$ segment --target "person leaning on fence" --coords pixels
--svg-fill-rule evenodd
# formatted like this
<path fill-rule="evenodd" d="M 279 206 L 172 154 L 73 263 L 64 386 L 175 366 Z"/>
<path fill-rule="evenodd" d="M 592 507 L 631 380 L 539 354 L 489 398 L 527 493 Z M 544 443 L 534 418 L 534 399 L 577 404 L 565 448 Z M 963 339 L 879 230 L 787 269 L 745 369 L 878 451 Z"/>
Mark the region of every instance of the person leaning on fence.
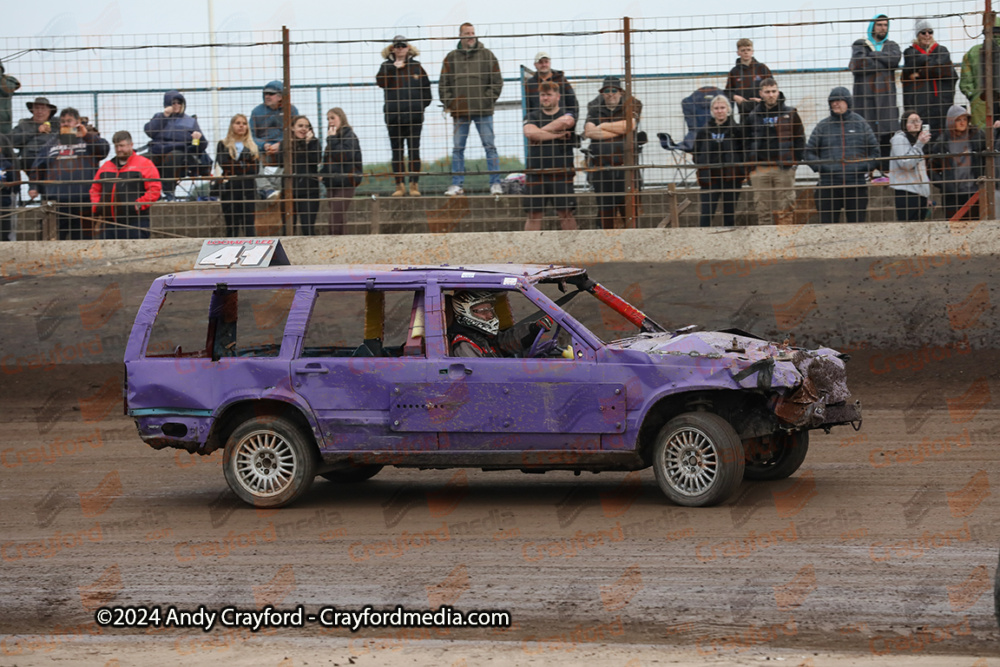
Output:
<path fill-rule="evenodd" d="M 720 198 L 723 203 L 723 221 L 725 226 L 734 226 L 736 206 L 743 182 L 746 178 L 745 157 L 745 127 L 736 124 L 732 116 L 732 109 L 729 99 L 724 95 L 718 95 L 712 101 L 710 107 L 712 118 L 698 132 L 695 139 L 693 154 L 694 161 L 699 167 L 697 174 L 698 183 L 701 188 L 701 204 L 700 227 L 710 227 Z"/>
<path fill-rule="evenodd" d="M 315 222 L 320 204 L 320 189 L 318 168 L 322 157 L 319 141 L 315 136 L 311 124 L 306 116 L 297 116 L 292 119 L 292 183 L 295 212 L 301 235 L 315 235 Z"/>
<path fill-rule="evenodd" d="M 933 141 L 929 150 L 928 169 L 931 180 L 942 192 L 942 203 L 947 219 L 952 219 L 978 190 L 977 179 L 984 175 L 983 155 L 985 148 L 985 136 L 982 130 L 970 124 L 970 115 L 963 106 L 953 105 L 947 114 L 945 130 Z M 973 206 L 961 217 L 971 219 L 978 219 L 978 203 Z"/>
<path fill-rule="evenodd" d="M 933 27 L 927 19 L 921 19 L 916 22 L 914 42 L 903 53 L 903 66 L 901 76 L 904 107 L 918 113 L 926 124 L 930 125 L 934 134 L 944 129 L 944 121 L 948 110 L 954 101 L 955 87 L 957 77 L 948 49 L 935 41 Z"/>
<path fill-rule="evenodd" d="M 406 172 L 409 171 L 409 195 L 421 196 L 418 186 L 419 174 L 422 168 L 420 156 L 420 142 L 425 110 L 432 102 L 432 94 L 428 74 L 416 59 L 420 52 L 401 35 L 397 35 L 392 42 L 381 51 L 384 60 L 376 77 L 377 85 L 384 90 L 384 117 L 389 136 L 392 155 L 392 168 L 396 186 L 392 196 L 404 196 L 406 192 Z M 409 155 L 408 168 L 405 156 L 407 146 Z"/>
<path fill-rule="evenodd" d="M 815 198 L 822 225 L 839 222 L 840 210 L 844 209 L 847 223 L 864 223 L 867 217 L 868 195 L 867 175 L 873 169 L 880 155 L 879 145 L 874 133 L 864 118 L 851 110 L 853 103 L 852 96 L 846 87 L 836 87 L 830 93 L 828 99 L 830 114 L 815 126 L 805 147 L 805 161 L 820 175 Z"/>
<path fill-rule="evenodd" d="M 60 240 L 75 240 L 93 238 L 93 227 L 89 194 L 89 186 L 97 171 L 99 164 L 109 153 L 109 143 L 84 123 L 76 109 L 67 106 L 60 114 L 59 133 L 52 136 L 39 153 L 31 167 L 33 182 L 29 187 L 29 195 L 32 199 L 40 194 L 47 200 L 55 202 Z"/>
<path fill-rule="evenodd" d="M 57 106 L 50 103 L 48 99 L 43 97 L 38 97 L 32 102 L 25 103 L 32 117 L 21 119 L 13 130 L 10 136 L 13 148 L 19 150 L 19 167 L 28 174 L 31 180 L 31 167 L 41 151 L 49 141 L 58 131 Z"/>
<path fill-rule="evenodd" d="M 265 85 L 262 91 L 263 102 L 254 108 L 250 117 L 250 131 L 258 149 L 262 165 L 262 171 L 265 175 L 258 179 L 258 184 L 264 197 L 268 199 L 278 198 L 282 187 L 283 159 L 281 148 L 284 134 L 283 97 L 284 83 L 276 80 Z M 290 115 L 298 117 L 299 113 L 295 105 L 290 105 Z"/>
<path fill-rule="evenodd" d="M 126 131 L 118 131 L 111 137 L 116 156 L 99 167 L 89 191 L 93 217 L 104 221 L 102 235 L 103 239 L 147 239 L 150 235 L 150 205 L 161 198 L 160 174 L 154 162 L 134 152 L 131 134 Z"/>
<path fill-rule="evenodd" d="M 527 215 L 525 231 L 540 231 L 545 205 L 548 200 L 557 213 L 563 230 L 574 230 L 578 228 L 574 215 L 576 203 L 573 193 L 573 150 L 575 143 L 575 132 L 576 118 L 566 109 L 561 108 L 559 86 L 553 82 L 543 82 L 539 90 L 540 108 L 529 113 L 523 123 L 523 132 L 529 143 L 526 182 L 526 193 L 522 203 Z"/>
<path fill-rule="evenodd" d="M 0 242 L 15 240 L 12 235 L 13 229 L 13 216 L 17 187 L 11 184 L 19 180 L 19 175 L 15 167 L 15 156 L 8 136 L 0 133 Z"/>
<path fill-rule="evenodd" d="M 891 137 L 898 122 L 899 112 L 897 105 L 896 70 L 900 63 L 901 52 L 897 43 L 888 39 L 889 21 L 885 14 L 879 13 L 870 21 L 865 38 L 856 40 L 852 45 L 849 67 L 854 79 L 853 94 L 855 106 L 854 111 L 866 120 L 878 139 L 882 158 L 889 157 Z M 889 168 L 886 160 L 880 160 L 876 166 L 884 173 L 875 180 L 888 179 L 883 175 Z"/>
<path fill-rule="evenodd" d="M 584 136 L 592 140 L 589 147 L 590 165 L 594 169 L 587 174 L 597 196 L 598 214 L 602 229 L 611 229 L 615 227 L 616 216 L 626 217 L 625 198 L 627 187 L 627 174 L 625 168 L 625 141 L 631 140 L 636 148 L 636 128 L 641 117 L 642 102 L 633 97 L 631 101 L 632 113 L 632 135 L 627 137 L 629 124 L 626 120 L 626 102 L 620 78 L 608 75 L 603 81 L 599 95 L 588 104 Z M 639 180 L 639 174 L 633 177 L 636 184 Z"/>
<path fill-rule="evenodd" d="M 534 59 L 535 73 L 525 81 L 524 91 L 525 107 L 525 117 L 531 112 L 540 108 L 539 93 L 541 83 L 551 82 L 559 86 L 560 106 L 575 119 L 579 120 L 579 104 L 573 87 L 567 80 L 563 71 L 551 69 L 551 58 L 547 52 L 538 52 Z"/>
<path fill-rule="evenodd" d="M 985 43 L 985 42 L 973 45 L 962 59 L 959 89 L 970 101 L 971 121 L 974 126 L 982 129 L 986 128 L 987 92 L 985 70 L 983 60 Z M 994 119 L 998 117 L 996 100 L 1000 99 L 1000 14 L 995 18 L 992 74 L 993 82 L 991 88 L 994 101 L 993 110 Z"/>
<path fill-rule="evenodd" d="M 919 221 L 927 215 L 930 189 L 924 149 L 931 140 L 931 133 L 923 128 L 923 118 L 914 110 L 905 110 L 901 116 L 900 129 L 892 138 L 892 146 L 890 170 L 890 186 L 894 194 L 897 221 Z"/>
<path fill-rule="evenodd" d="M 334 108 L 327 112 L 328 128 L 326 146 L 320 171 L 327 188 L 330 208 L 330 235 L 341 235 L 345 233 L 347 211 L 350 207 L 356 187 L 363 181 L 363 167 L 362 154 L 358 138 L 349 124 L 344 111 L 340 108 Z"/>
<path fill-rule="evenodd" d="M 753 170 L 750 174 L 758 225 L 783 224 L 793 224 L 796 199 L 795 186 L 795 168 L 801 160 L 805 142 L 804 127 L 795 108 L 786 104 L 775 80 L 771 78 L 762 81 L 759 90 L 761 101 L 755 107 L 747 121 L 747 135 L 748 161 Z"/>
<path fill-rule="evenodd" d="M 748 116 L 760 100 L 757 96 L 761 81 L 773 77 L 769 68 L 754 57 L 754 48 L 752 40 L 748 38 L 742 38 L 737 41 L 737 52 L 738 56 L 735 66 L 730 70 L 725 88 L 726 95 L 735 103 L 740 115 L 740 122 L 745 125 Z"/>
<path fill-rule="evenodd" d="M 6 135 L 11 133 L 13 116 L 11 99 L 13 95 L 21 86 L 20 82 L 14 77 L 6 74 L 2 62 L 0 62 L 0 134 Z"/>
<path fill-rule="evenodd" d="M 174 191 L 178 180 L 190 176 L 208 176 L 211 164 L 206 152 L 207 142 L 195 117 L 186 114 L 186 99 L 178 90 L 169 90 L 163 96 L 164 108 L 145 124 L 144 131 L 150 137 L 149 146 L 149 157 L 157 167 L 162 177 L 164 199 L 170 201 L 174 199 Z"/>
<path fill-rule="evenodd" d="M 495 104 L 501 93 L 503 81 L 498 62 L 494 54 L 483 46 L 476 36 L 472 23 L 464 23 L 460 28 L 460 39 L 457 48 L 451 51 L 444 59 L 439 80 L 439 97 L 447 112 L 451 114 L 453 123 L 452 181 L 444 194 L 451 196 L 464 194 L 465 162 L 465 149 L 471 125 L 474 121 L 485 151 L 491 195 L 502 194 L 501 178 L 499 171 L 499 158 L 495 143 L 493 120 Z"/>
<path fill-rule="evenodd" d="M 231 120 L 225 138 L 217 143 L 216 163 L 221 171 L 222 182 L 219 189 L 222 210 L 225 223 L 225 233 L 227 237 L 253 236 L 255 231 L 255 212 L 257 196 L 257 189 L 255 181 L 260 169 L 260 159 L 258 147 L 250 133 L 248 119 L 242 114 L 236 114 Z"/>

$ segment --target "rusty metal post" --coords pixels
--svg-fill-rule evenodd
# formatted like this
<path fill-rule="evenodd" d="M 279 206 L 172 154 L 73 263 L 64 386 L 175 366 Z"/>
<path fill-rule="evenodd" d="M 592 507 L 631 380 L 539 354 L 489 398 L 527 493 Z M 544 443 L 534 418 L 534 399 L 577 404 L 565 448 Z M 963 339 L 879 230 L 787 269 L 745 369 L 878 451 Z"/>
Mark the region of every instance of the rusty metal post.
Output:
<path fill-rule="evenodd" d="M 50 201 L 44 201 L 41 207 L 42 215 L 42 240 L 49 241 L 58 240 L 58 215 L 54 202 Z"/>
<path fill-rule="evenodd" d="M 985 0 L 983 64 L 984 68 L 986 108 L 986 154 L 985 167 L 987 186 L 985 190 L 985 199 L 980 202 L 980 219 L 995 220 L 995 164 L 993 130 L 993 113 L 995 97 L 1000 91 L 994 90 L 993 54 L 996 46 L 994 42 L 994 27 L 996 18 L 991 5 L 991 0 Z"/>
<path fill-rule="evenodd" d="M 283 172 L 281 180 L 281 215 L 285 235 L 291 237 L 294 233 L 294 203 L 292 199 L 292 155 L 291 112 L 292 102 L 290 92 L 290 40 L 288 26 L 282 26 L 283 88 L 283 130 L 281 146 L 283 159 Z"/>
<path fill-rule="evenodd" d="M 635 154 L 633 140 L 633 133 L 635 129 L 633 122 L 632 76 L 631 67 L 631 20 L 627 15 L 623 20 L 623 41 L 625 89 L 624 110 L 626 125 L 626 131 L 624 145 L 624 162 L 626 173 L 625 228 L 636 228 L 635 177 Z"/>

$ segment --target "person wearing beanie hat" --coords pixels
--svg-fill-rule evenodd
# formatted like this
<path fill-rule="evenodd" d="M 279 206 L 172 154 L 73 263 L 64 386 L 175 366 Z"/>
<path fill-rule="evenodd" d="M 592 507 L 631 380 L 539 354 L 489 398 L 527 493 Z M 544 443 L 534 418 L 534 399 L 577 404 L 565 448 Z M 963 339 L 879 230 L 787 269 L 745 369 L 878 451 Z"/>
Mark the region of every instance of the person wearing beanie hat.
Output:
<path fill-rule="evenodd" d="M 982 130 L 971 124 L 969 112 L 963 106 L 953 105 L 946 115 L 946 129 L 935 138 L 929 150 L 928 170 L 932 182 L 937 185 L 942 194 L 942 202 L 946 218 L 952 219 L 978 190 L 977 179 L 984 175 L 985 136 Z M 974 220 L 978 219 L 978 203 L 972 207 L 961 217 Z"/>
<path fill-rule="evenodd" d="M 815 198 L 823 225 L 838 222 L 841 208 L 845 210 L 847 223 L 862 223 L 866 221 L 868 200 L 866 176 L 873 168 L 880 154 L 878 142 L 874 133 L 864 118 L 851 110 L 854 100 L 846 87 L 834 87 L 828 97 L 830 115 L 818 123 L 810 136 L 805 149 L 805 160 L 813 170 L 819 174 L 819 182 Z"/>
<path fill-rule="evenodd" d="M 6 74 L 2 62 L 0 62 L 0 134 L 6 135 L 11 134 L 13 113 L 12 110 L 12 96 L 21 86 L 20 82 L 14 77 Z"/>
<path fill-rule="evenodd" d="M 918 113 L 925 123 L 929 124 L 934 134 L 944 129 L 945 117 L 954 100 L 957 77 L 948 49 L 935 41 L 933 26 L 929 20 L 919 19 L 915 23 L 913 44 L 904 50 L 902 73 L 901 75 L 904 107 Z"/>
<path fill-rule="evenodd" d="M 421 52 L 402 35 L 396 35 L 391 43 L 382 49 L 383 62 L 376 76 L 376 84 L 384 90 L 384 117 L 389 136 L 392 155 L 392 166 L 396 187 L 391 196 L 402 196 L 407 194 L 405 186 L 406 172 L 409 171 L 409 196 L 421 196 L 418 186 L 419 174 L 422 168 L 420 156 L 420 143 L 425 109 L 432 103 L 432 94 L 428 75 L 416 58 Z M 408 145 L 409 165 L 405 158 L 405 149 Z"/>
<path fill-rule="evenodd" d="M 866 37 L 855 41 L 852 45 L 852 53 L 849 66 L 854 78 L 853 91 L 854 111 L 867 121 L 880 142 L 882 158 L 887 158 L 891 151 L 891 137 L 898 125 L 899 111 L 897 106 L 896 71 L 901 59 L 901 51 L 898 44 L 888 38 L 889 20 L 885 14 L 879 13 L 869 23 Z M 884 172 L 888 171 L 887 161 L 881 161 L 878 167 Z"/>

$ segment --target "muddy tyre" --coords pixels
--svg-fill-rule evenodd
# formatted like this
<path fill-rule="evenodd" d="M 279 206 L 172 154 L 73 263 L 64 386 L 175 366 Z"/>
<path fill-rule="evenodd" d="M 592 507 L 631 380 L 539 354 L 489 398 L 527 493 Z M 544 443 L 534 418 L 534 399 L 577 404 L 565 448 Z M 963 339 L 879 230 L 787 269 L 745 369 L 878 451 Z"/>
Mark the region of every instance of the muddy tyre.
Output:
<path fill-rule="evenodd" d="M 744 469 L 744 455 L 741 440 L 731 425 L 720 416 L 705 412 L 692 412 L 680 415 L 669 421 L 658 434 L 653 453 L 653 469 L 660 488 L 671 501 L 682 506 L 699 507 L 717 504 L 725 501 L 735 493 L 743 479 Z"/>
<path fill-rule="evenodd" d="M 769 481 L 785 479 L 795 473 L 801 466 L 808 452 L 809 436 L 808 431 L 799 431 L 792 433 L 782 433 L 771 436 L 778 439 L 777 445 L 770 456 L 760 460 L 747 460 L 745 464 L 744 479 L 751 481 Z"/>
<path fill-rule="evenodd" d="M 290 421 L 277 417 L 260 417 L 247 420 L 232 432 L 225 447 L 223 467 L 227 483 L 241 500 L 256 507 L 275 508 L 287 505 L 302 495 L 314 480 L 317 463 L 317 452 L 312 440 Z"/>
<path fill-rule="evenodd" d="M 370 479 L 380 472 L 383 466 L 378 464 L 371 464 L 367 465 L 353 466 L 320 474 L 320 477 L 332 482 L 339 483 L 355 483 L 364 481 Z"/>

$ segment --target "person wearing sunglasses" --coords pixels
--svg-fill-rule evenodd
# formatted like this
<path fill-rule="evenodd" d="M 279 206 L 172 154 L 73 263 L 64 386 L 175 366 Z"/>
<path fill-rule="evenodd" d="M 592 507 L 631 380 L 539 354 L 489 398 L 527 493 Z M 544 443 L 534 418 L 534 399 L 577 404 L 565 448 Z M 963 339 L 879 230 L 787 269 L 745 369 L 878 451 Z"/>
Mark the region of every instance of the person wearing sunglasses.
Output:
<path fill-rule="evenodd" d="M 428 75 L 416 58 L 420 52 L 414 45 L 408 43 L 404 35 L 396 35 L 392 43 L 381 50 L 383 61 L 376 77 L 376 84 L 384 90 L 384 117 L 389 136 L 392 155 L 391 162 L 395 183 L 394 197 L 407 195 L 406 176 L 409 171 L 409 196 L 420 196 L 418 182 L 421 169 L 420 144 L 425 109 L 432 103 L 432 95 Z M 408 168 L 404 153 L 407 147 L 409 155 Z"/>
<path fill-rule="evenodd" d="M 912 44 L 903 53 L 902 83 L 904 107 L 918 113 L 922 120 L 931 126 L 932 133 L 936 134 L 944 129 L 945 120 L 948 110 L 954 102 L 955 88 L 957 77 L 948 49 L 936 42 L 932 24 L 927 19 L 919 19 L 915 25 L 915 36 Z"/>

